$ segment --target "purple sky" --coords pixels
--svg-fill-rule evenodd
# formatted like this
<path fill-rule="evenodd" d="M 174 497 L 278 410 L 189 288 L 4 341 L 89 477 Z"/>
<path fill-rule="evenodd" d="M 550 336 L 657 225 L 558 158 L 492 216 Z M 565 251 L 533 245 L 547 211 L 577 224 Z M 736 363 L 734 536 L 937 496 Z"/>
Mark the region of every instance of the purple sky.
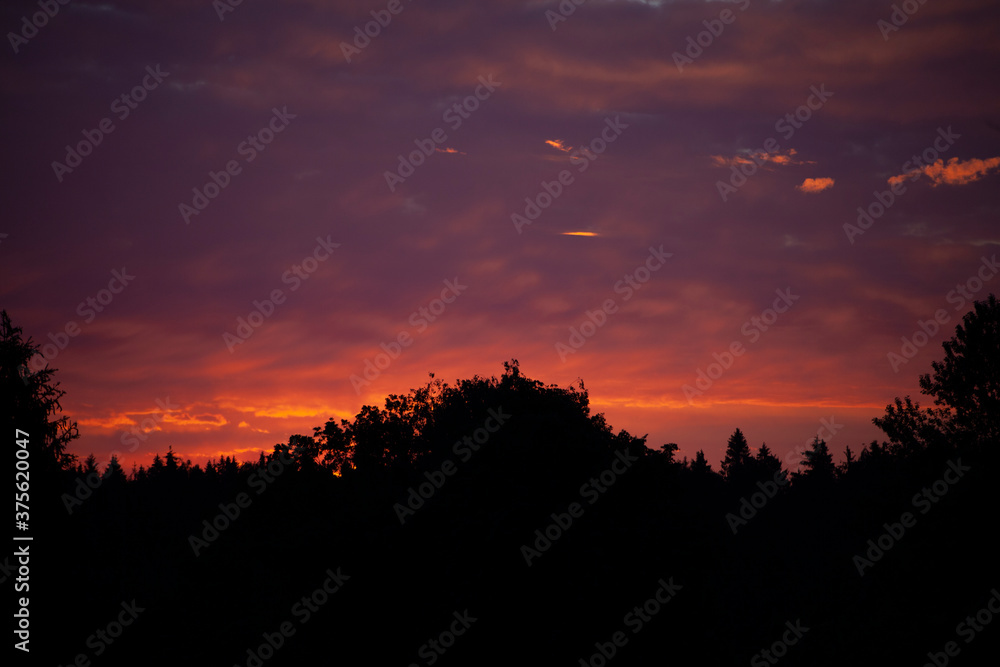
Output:
<path fill-rule="evenodd" d="M 595 410 L 655 446 L 674 441 L 688 457 L 702 447 L 715 465 L 733 428 L 784 456 L 819 433 L 837 453 L 881 436 L 871 423 L 896 396 L 919 395 L 918 382 L 974 299 L 996 291 L 1000 149 L 1000 7 L 994 2 L 929 0 L 905 20 L 882 2 L 586 2 L 564 18 L 556 2 L 245 2 L 223 13 L 209 0 L 93 4 L 74 0 L 43 21 L 37 3 L 5 2 L 0 18 L 8 40 L 2 61 L 3 220 L 0 227 L 0 304 L 34 341 L 50 345 L 46 360 L 66 392 L 62 408 L 81 425 L 74 452 L 146 463 L 169 446 L 197 463 L 224 453 L 245 458 L 316 426 L 425 383 L 429 371 L 446 380 L 502 373 L 502 361 L 517 357 L 526 375 L 565 387 L 583 377 Z M 923 321 L 930 334 L 903 357 L 901 336 L 912 339 Z"/>

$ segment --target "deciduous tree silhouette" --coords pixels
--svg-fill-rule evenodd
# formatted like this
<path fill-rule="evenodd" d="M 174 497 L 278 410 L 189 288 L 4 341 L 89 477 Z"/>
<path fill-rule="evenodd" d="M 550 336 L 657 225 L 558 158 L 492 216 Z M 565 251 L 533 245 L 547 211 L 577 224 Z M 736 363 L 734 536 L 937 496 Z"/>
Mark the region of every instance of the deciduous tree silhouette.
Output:
<path fill-rule="evenodd" d="M 966 314 L 951 339 L 943 343 L 945 358 L 939 362 L 932 362 L 933 373 L 920 375 L 921 392 L 934 397 L 934 403 L 946 411 L 945 421 L 949 432 L 970 436 L 976 442 L 994 442 L 1000 437 L 1000 304 L 995 295 L 991 294 L 983 301 L 976 301 L 973 310 Z"/>
<path fill-rule="evenodd" d="M 314 438 L 318 445 L 318 449 L 322 456 L 321 465 L 325 468 L 335 473 L 344 474 L 349 467 L 349 463 L 352 452 L 352 445 L 349 431 L 351 423 L 342 419 L 339 424 L 330 418 L 323 427 L 314 427 Z"/>
<path fill-rule="evenodd" d="M 986 300 L 974 302 L 974 309 L 965 315 L 951 339 L 943 343 L 946 358 L 932 363 L 933 373 L 920 375 L 921 392 L 933 397 L 936 408 L 922 408 L 907 396 L 902 401 L 897 397 L 894 403 L 887 406 L 885 416 L 873 418 L 873 423 L 885 432 L 892 443 L 906 452 L 939 445 L 955 446 L 961 442 L 994 443 L 1000 436 L 1000 304 L 991 293 Z"/>
<path fill-rule="evenodd" d="M 665 462 L 669 464 L 675 463 L 675 455 L 679 448 L 678 444 L 672 443 L 668 443 L 660 446 L 660 453 L 663 457 Z"/>

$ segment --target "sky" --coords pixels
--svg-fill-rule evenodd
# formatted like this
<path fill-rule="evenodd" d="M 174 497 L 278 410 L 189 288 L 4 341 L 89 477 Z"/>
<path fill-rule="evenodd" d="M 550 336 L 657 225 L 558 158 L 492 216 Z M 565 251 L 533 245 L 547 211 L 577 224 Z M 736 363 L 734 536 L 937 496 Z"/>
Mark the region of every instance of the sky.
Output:
<path fill-rule="evenodd" d="M 1000 6 L 989 0 L 871 1 L 488 2 L 185 0 L 98 2 L 4 2 L 3 7 L 0 238 L 0 307 L 43 349 L 33 368 L 57 368 L 64 412 L 80 425 L 74 453 L 146 464 L 169 447 L 197 464 L 224 455 L 246 459 L 334 418 L 340 420 L 428 381 L 502 375 L 504 361 L 516 358 L 527 376 L 564 387 L 584 381 L 594 411 L 655 447 L 673 441 L 688 458 L 701 448 L 715 466 L 737 426 L 755 448 L 764 442 L 787 462 L 818 434 L 840 455 L 883 435 L 871 423 L 896 396 L 920 397 L 918 382 L 974 301 L 998 290 L 1000 147 Z"/>

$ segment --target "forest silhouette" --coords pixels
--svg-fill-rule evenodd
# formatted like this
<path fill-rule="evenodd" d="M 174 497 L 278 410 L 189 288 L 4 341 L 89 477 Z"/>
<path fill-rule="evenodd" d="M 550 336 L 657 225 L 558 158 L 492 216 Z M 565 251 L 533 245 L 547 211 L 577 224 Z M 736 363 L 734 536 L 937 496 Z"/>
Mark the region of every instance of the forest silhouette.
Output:
<path fill-rule="evenodd" d="M 886 438 L 846 448 L 837 464 L 826 442 L 816 436 L 795 471 L 782 466 L 783 444 L 757 446 L 739 428 L 732 433 L 717 471 L 702 452 L 680 460 L 675 442 L 655 446 L 592 413 L 584 382 L 563 389 L 525 376 L 516 358 L 504 363 L 502 376 L 444 382 L 431 375 L 426 385 L 362 408 L 353 420 L 330 420 L 246 462 L 227 457 L 193 465 L 171 449 L 126 472 L 115 457 L 102 470 L 93 454 L 81 461 L 70 449 L 79 431 L 61 411 L 53 369 L 30 373 L 27 362 L 39 349 L 3 312 L 0 333 L 6 433 L 21 429 L 32 434 L 31 503 L 39 537 L 33 542 L 32 651 L 52 665 L 90 664 L 301 665 L 324 664 L 419 665 L 737 665 L 967 665 L 994 664 L 1000 644 L 1000 623 L 958 626 L 985 608 L 1000 584 L 997 551 L 997 464 L 1000 435 L 1000 305 L 993 295 L 975 303 L 919 385 L 932 405 L 897 397 L 874 422 Z M 133 616 L 117 637 L 99 634 L 131 604 Z"/>

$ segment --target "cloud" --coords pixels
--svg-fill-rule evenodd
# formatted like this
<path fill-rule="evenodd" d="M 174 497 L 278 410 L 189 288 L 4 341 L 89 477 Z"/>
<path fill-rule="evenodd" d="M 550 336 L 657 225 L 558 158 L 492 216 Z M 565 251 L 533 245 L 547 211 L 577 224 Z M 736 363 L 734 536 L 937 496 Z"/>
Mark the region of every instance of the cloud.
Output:
<path fill-rule="evenodd" d="M 945 164 L 943 160 L 939 160 L 933 164 L 923 168 L 923 172 L 932 179 L 934 187 L 940 184 L 961 185 L 977 181 L 986 176 L 988 172 L 1000 167 L 1000 156 L 984 160 L 974 158 L 961 163 L 957 158 L 952 158 Z"/>
<path fill-rule="evenodd" d="M 244 428 L 249 430 L 255 433 L 269 434 L 270 431 L 253 427 L 246 421 L 242 421 L 238 423 L 238 428 Z"/>
<path fill-rule="evenodd" d="M 824 177 L 822 178 L 806 178 L 801 185 L 796 186 L 796 189 L 803 193 L 810 194 L 818 193 L 833 187 L 835 182 L 833 178 Z"/>
<path fill-rule="evenodd" d="M 798 160 L 794 158 L 797 153 L 796 149 L 790 149 L 786 152 L 779 151 L 772 153 L 760 150 L 755 151 L 747 149 L 741 149 L 732 159 L 719 155 L 711 155 L 714 166 L 721 167 L 728 167 L 745 164 L 754 164 L 763 165 L 767 163 L 771 163 L 783 166 L 807 164 L 815 164 L 815 162 Z"/>
<path fill-rule="evenodd" d="M 957 158 L 952 158 L 946 162 L 940 159 L 934 163 L 905 173 L 894 176 L 888 179 L 889 185 L 895 185 L 907 179 L 916 180 L 922 173 L 930 178 L 934 187 L 942 184 L 953 185 L 962 185 L 974 182 L 982 179 L 991 171 L 1000 167 L 1000 157 L 994 157 L 985 160 L 974 158 L 962 162 Z"/>
<path fill-rule="evenodd" d="M 192 415 L 188 413 L 181 413 L 177 415 L 170 413 L 165 413 L 162 418 L 162 421 L 182 426 L 222 426 L 228 423 L 224 416 L 216 414 L 210 414 Z"/>
<path fill-rule="evenodd" d="M 559 139 L 551 140 L 552 139 L 544 141 L 546 144 L 551 146 L 559 150 L 564 152 L 568 152 L 572 150 L 572 147 L 567 145 L 563 140 Z"/>

